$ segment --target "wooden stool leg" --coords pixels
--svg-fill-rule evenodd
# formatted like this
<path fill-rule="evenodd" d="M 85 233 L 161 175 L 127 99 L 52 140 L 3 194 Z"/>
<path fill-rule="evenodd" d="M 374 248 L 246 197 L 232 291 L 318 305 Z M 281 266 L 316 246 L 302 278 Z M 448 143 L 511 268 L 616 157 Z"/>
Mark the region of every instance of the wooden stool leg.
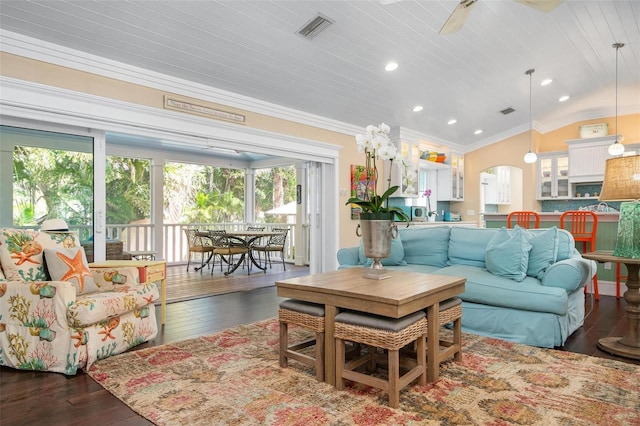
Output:
<path fill-rule="evenodd" d="M 367 354 L 369 358 L 368 359 L 367 371 L 371 373 L 375 371 L 377 367 L 376 362 L 376 358 L 377 349 L 375 346 L 367 345 Z"/>
<path fill-rule="evenodd" d="M 399 368 L 399 350 L 393 350 L 389 349 L 388 352 L 388 390 L 389 406 L 396 409 L 399 405 L 399 377 L 400 373 Z"/>
<path fill-rule="evenodd" d="M 325 378 L 324 359 L 324 333 L 319 333 L 319 331 L 316 335 L 315 351 L 316 365 L 316 378 L 318 382 L 322 382 Z"/>
<path fill-rule="evenodd" d="M 419 379 L 419 384 L 424 386 L 427 382 L 426 371 L 426 337 L 427 336 L 423 335 L 417 339 L 416 352 L 418 365 L 422 368 L 422 373 Z"/>
<path fill-rule="evenodd" d="M 336 359 L 335 363 L 336 367 L 335 374 L 336 372 L 336 389 L 340 390 L 344 389 L 345 385 L 343 377 L 343 373 L 345 360 L 345 345 L 344 340 L 337 338 L 335 339 L 336 345 L 335 351 L 336 355 Z"/>
<path fill-rule="evenodd" d="M 462 341 L 461 318 L 454 319 L 453 328 L 453 343 L 456 347 L 456 351 L 454 354 L 454 361 L 458 362 L 462 361 Z"/>
<path fill-rule="evenodd" d="M 286 368 L 288 364 L 287 360 L 286 353 L 288 349 L 288 324 L 285 322 L 280 322 L 279 325 L 280 344 L 279 355 L 279 363 L 280 367 Z"/>

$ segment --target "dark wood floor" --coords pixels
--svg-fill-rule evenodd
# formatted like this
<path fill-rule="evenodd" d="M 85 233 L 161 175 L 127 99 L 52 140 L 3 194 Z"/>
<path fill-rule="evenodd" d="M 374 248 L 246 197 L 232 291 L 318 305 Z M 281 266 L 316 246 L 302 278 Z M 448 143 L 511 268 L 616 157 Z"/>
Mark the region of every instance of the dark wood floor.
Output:
<path fill-rule="evenodd" d="M 21 371 L 0 367 L 0 425 L 7 426 L 45 425 L 49 426 L 64 425 L 147 425 L 152 424 L 139 416 L 83 373 L 70 377 L 55 373 Z M 269 287 L 169 304 L 167 308 L 167 323 L 160 329 L 158 337 L 154 341 L 140 345 L 136 349 L 174 342 L 212 333 L 240 324 L 244 324 L 275 317 L 279 300 L 274 287 Z M 625 301 L 602 295 L 582 327 L 569 338 L 563 350 L 638 364 L 640 362 L 610 355 L 597 349 L 596 342 L 601 337 L 620 336 L 626 333 L 628 325 L 625 315 Z M 158 318 L 160 313 L 157 307 Z"/>

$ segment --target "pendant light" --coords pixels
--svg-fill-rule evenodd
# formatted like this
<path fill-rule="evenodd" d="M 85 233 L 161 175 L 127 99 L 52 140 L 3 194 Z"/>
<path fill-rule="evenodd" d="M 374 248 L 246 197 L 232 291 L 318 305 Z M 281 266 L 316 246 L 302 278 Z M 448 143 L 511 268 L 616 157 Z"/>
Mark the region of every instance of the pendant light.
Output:
<path fill-rule="evenodd" d="M 524 157 L 524 162 L 529 164 L 537 162 L 537 156 L 533 150 L 533 133 L 532 110 L 532 75 L 535 69 L 530 69 L 525 72 L 526 75 L 529 75 L 530 79 L 530 148 L 528 153 Z"/>
<path fill-rule="evenodd" d="M 616 79 L 615 88 L 616 92 L 615 105 L 615 142 L 608 147 L 608 151 L 609 155 L 614 156 L 618 156 L 624 154 L 625 148 L 623 144 L 619 143 L 618 136 L 618 50 L 625 45 L 622 43 L 615 43 L 611 46 L 616 49 Z"/>

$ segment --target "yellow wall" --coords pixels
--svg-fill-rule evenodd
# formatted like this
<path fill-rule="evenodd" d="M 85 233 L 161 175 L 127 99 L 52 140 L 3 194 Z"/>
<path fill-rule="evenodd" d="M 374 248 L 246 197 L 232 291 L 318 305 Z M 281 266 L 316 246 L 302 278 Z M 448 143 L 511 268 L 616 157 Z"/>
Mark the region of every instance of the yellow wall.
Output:
<path fill-rule="evenodd" d="M 162 109 L 164 104 L 164 96 L 171 93 L 63 67 L 6 53 L 0 51 L 0 75 L 94 95 Z M 349 207 L 344 205 L 349 195 L 350 165 L 363 163 L 362 155 L 358 154 L 353 136 L 314 127 L 210 102 L 192 99 L 200 104 L 244 115 L 246 119 L 246 126 L 293 136 L 335 144 L 343 147 L 340 153 L 339 188 L 348 190 L 342 191 L 339 199 L 340 247 L 358 244 L 358 239 L 355 234 L 356 221 L 351 220 Z M 462 212 L 464 220 L 477 220 L 479 208 L 479 180 L 481 171 L 497 165 L 510 165 L 523 169 L 523 209 L 539 210 L 541 204 L 535 200 L 536 190 L 536 165 L 524 164 L 523 157 L 529 146 L 529 136 L 527 132 L 466 154 L 465 159 L 465 202 L 452 203 L 451 210 Z M 579 138 L 578 125 L 608 122 L 610 129 L 615 129 L 615 117 L 573 123 L 545 134 L 534 133 L 534 145 L 536 152 L 567 151 L 565 140 Z M 625 136 L 625 143 L 640 143 L 640 114 L 618 117 L 619 133 Z M 467 215 L 468 210 L 475 210 L 476 216 Z"/>
<path fill-rule="evenodd" d="M 540 211 L 540 202 L 536 200 L 537 171 L 536 164 L 526 164 L 523 159 L 524 155 L 529 149 L 529 131 L 523 133 L 468 153 L 465 156 L 465 202 L 451 203 L 451 209 L 463 213 L 463 220 L 479 220 L 478 213 L 480 209 L 480 173 L 487 168 L 502 165 L 518 167 L 522 169 L 523 187 L 523 209 Z M 615 116 L 578 122 L 543 134 L 534 131 L 533 143 L 535 152 L 539 153 L 559 151 L 568 151 L 568 146 L 564 141 L 580 138 L 579 126 L 600 123 L 608 123 L 610 134 L 615 130 Z M 640 144 L 640 114 L 632 114 L 618 117 L 619 134 L 624 137 L 623 144 Z M 468 210 L 475 210 L 475 216 L 466 215 Z"/>
<path fill-rule="evenodd" d="M 181 99 L 190 100 L 187 97 L 114 79 L 63 67 L 11 54 L 0 52 L 0 74 L 4 76 L 61 88 L 160 109 L 164 109 L 164 95 L 171 94 Z M 190 99 L 201 105 L 245 115 L 246 119 L 245 126 L 332 144 L 341 146 L 339 178 L 340 188 L 349 188 L 350 174 L 350 165 L 356 160 L 358 164 L 362 162 L 356 148 L 355 140 L 352 135 L 348 135 L 240 109 L 195 99 Z M 348 198 L 348 194 L 339 198 L 340 247 L 358 244 L 358 239 L 355 234 L 355 221 L 350 220 L 350 208 L 344 205 Z"/>

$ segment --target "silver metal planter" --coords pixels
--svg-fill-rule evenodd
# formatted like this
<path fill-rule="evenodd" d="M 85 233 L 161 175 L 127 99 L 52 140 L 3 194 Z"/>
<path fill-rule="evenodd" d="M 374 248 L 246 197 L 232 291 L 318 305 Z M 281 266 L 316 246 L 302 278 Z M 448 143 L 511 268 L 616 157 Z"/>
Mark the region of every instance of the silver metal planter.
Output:
<path fill-rule="evenodd" d="M 366 270 L 364 277 L 378 280 L 385 279 L 390 277 L 380 260 L 389 256 L 391 247 L 391 240 L 397 237 L 398 233 L 396 223 L 392 220 L 393 216 L 391 213 L 390 219 L 369 219 L 363 218 L 367 214 L 361 214 L 360 222 L 356 229 L 356 235 L 361 236 L 365 256 L 374 259 L 371 267 Z"/>

